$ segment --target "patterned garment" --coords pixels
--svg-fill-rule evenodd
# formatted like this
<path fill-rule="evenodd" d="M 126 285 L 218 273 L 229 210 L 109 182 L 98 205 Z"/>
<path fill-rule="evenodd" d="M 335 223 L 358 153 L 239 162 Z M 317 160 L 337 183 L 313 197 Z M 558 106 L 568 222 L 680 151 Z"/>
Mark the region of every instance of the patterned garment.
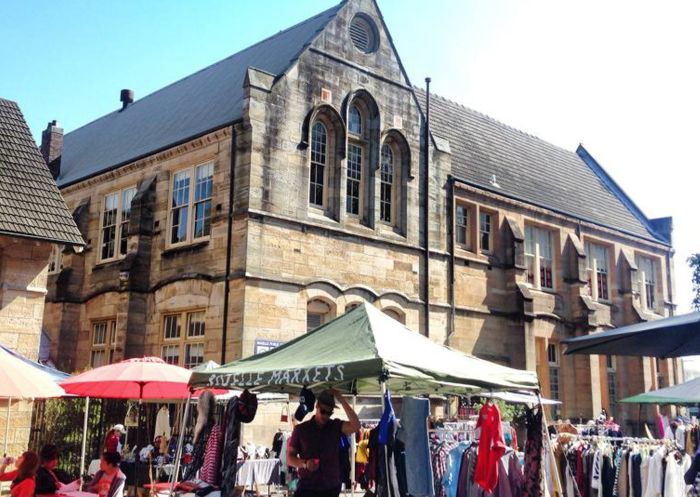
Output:
<path fill-rule="evenodd" d="M 204 456 L 204 461 L 200 473 L 200 479 L 212 485 L 217 486 L 220 484 L 220 473 L 221 459 L 223 447 L 223 432 L 221 426 L 217 424 L 211 430 L 207 443 Z"/>
<path fill-rule="evenodd" d="M 238 397 L 232 397 L 228 403 L 225 412 L 224 420 L 225 435 L 223 448 L 222 467 L 222 475 L 221 496 L 230 496 L 234 494 L 234 489 L 236 480 L 238 448 L 240 443 L 240 430 L 241 420 L 238 414 Z"/>
<path fill-rule="evenodd" d="M 204 458 L 207 445 L 212 426 L 208 424 L 203 427 L 203 428 L 194 446 L 194 449 L 192 455 L 192 462 L 186 469 L 184 476 L 184 480 L 189 480 L 194 479 L 204 463 Z"/>
<path fill-rule="evenodd" d="M 527 436 L 525 446 L 525 462 L 524 469 L 525 481 L 523 497 L 543 497 L 544 493 L 543 462 L 543 414 L 540 407 L 526 410 L 526 416 Z"/>

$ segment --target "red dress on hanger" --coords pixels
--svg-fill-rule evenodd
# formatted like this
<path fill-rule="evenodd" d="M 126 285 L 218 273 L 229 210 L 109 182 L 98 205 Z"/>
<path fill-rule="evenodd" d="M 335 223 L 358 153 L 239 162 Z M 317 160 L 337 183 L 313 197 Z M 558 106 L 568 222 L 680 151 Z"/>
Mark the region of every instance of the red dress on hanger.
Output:
<path fill-rule="evenodd" d="M 474 482 L 480 486 L 486 493 L 492 493 L 498 482 L 498 464 L 501 457 L 505 454 L 506 448 L 501 422 L 501 416 L 497 405 L 487 401 L 480 411 L 476 427 L 481 429 L 477 459 L 474 477 Z"/>

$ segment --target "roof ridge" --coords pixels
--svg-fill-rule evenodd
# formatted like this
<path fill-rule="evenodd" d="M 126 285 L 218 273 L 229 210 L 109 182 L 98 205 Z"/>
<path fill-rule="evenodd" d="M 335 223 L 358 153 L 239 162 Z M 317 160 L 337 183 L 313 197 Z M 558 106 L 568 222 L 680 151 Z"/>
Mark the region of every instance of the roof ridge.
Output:
<path fill-rule="evenodd" d="M 530 138 L 537 140 L 557 149 L 561 150 L 572 155 L 576 155 L 575 151 L 565 148 L 550 142 L 536 135 L 510 125 L 485 113 L 469 107 L 462 103 L 443 96 L 436 93 L 431 93 L 431 97 L 435 97 L 449 104 L 460 107 L 469 112 L 486 119 L 498 125 Z M 424 94 L 425 94 L 425 90 L 414 85 L 414 89 Z"/>
<path fill-rule="evenodd" d="M 340 3 L 317 14 L 301 21 L 289 27 L 284 29 L 238 51 L 174 81 L 149 93 L 141 98 L 137 99 L 129 105 L 130 107 L 138 104 L 144 100 L 188 79 L 189 79 L 211 68 L 219 65 L 272 39 L 318 18 L 328 14 L 332 11 L 336 11 L 348 0 L 342 0 Z M 67 136 L 83 128 L 93 124 L 122 110 L 117 109 L 96 118 L 77 128 L 65 134 Z"/>

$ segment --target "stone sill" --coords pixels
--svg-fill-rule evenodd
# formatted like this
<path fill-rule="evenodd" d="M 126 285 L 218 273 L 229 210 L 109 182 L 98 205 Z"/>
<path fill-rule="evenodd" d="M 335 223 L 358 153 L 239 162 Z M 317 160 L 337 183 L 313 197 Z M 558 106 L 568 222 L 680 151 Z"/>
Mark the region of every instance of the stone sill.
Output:
<path fill-rule="evenodd" d="M 119 259 L 106 261 L 104 262 L 100 262 L 96 263 L 93 267 L 93 272 L 108 269 L 114 268 L 119 266 L 123 260 L 123 258 Z"/>
<path fill-rule="evenodd" d="M 182 245 L 166 249 L 161 252 L 162 257 L 172 257 L 191 252 L 197 251 L 209 245 L 209 239 L 200 241 L 184 245 Z"/>

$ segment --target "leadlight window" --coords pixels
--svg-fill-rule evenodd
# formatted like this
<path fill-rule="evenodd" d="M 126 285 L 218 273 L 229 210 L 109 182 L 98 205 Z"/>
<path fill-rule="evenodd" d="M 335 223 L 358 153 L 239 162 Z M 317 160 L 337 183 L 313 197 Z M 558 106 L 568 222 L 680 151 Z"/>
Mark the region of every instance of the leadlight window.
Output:
<path fill-rule="evenodd" d="M 210 235 L 211 231 L 211 212 L 213 189 L 213 164 L 209 163 L 176 172 L 173 177 L 171 201 L 170 228 L 170 243 L 175 244 L 191 242 Z"/>
<path fill-rule="evenodd" d="M 585 246 L 587 265 L 588 291 L 594 300 L 609 300 L 609 256 L 607 247 L 593 243 L 587 242 Z"/>
<path fill-rule="evenodd" d="M 362 135 L 362 115 L 360 111 L 357 106 L 353 105 L 350 108 L 348 119 L 348 130 L 351 134 L 358 135 Z"/>
<path fill-rule="evenodd" d="M 553 259 L 552 236 L 551 231 L 535 227 L 530 225 L 526 225 L 525 232 L 525 254 L 527 269 L 528 282 L 537 288 L 554 289 L 553 272 Z"/>
<path fill-rule="evenodd" d="M 94 368 L 106 365 L 111 363 L 114 357 L 114 353 L 116 349 L 116 320 L 103 320 L 92 323 L 92 336 L 90 362 L 90 366 Z"/>
<path fill-rule="evenodd" d="M 309 200 L 310 204 L 319 207 L 324 207 L 324 192 L 327 161 L 327 131 L 324 125 L 320 122 L 316 122 L 312 128 L 311 141 L 311 159 Z"/>
<path fill-rule="evenodd" d="M 359 215 L 360 209 L 360 196 L 362 176 L 362 159 L 363 151 L 362 147 L 351 142 L 348 146 L 347 172 L 346 189 L 346 213 L 354 215 Z"/>
<path fill-rule="evenodd" d="M 482 251 L 487 253 L 491 252 L 492 248 L 492 214 L 485 212 L 479 212 L 479 237 L 480 247 Z"/>
<path fill-rule="evenodd" d="M 380 220 L 388 223 L 392 223 L 392 209 L 394 182 L 394 155 L 390 145 L 384 144 L 381 150 L 381 163 L 380 186 Z"/>
<path fill-rule="evenodd" d="M 168 314 L 163 317 L 163 344 L 161 348 L 161 356 L 165 362 L 189 368 L 195 367 L 204 361 L 205 311 L 196 311 Z M 181 326 L 183 322 L 187 323 L 186 333 L 182 333 Z"/>
<path fill-rule="evenodd" d="M 469 208 L 463 205 L 457 205 L 455 211 L 455 239 L 456 243 L 466 249 L 470 249 L 469 238 L 469 222 L 470 212 Z"/>
<path fill-rule="evenodd" d="M 657 285 L 656 278 L 656 265 L 654 259 L 644 256 L 638 256 L 637 259 L 638 272 L 639 276 L 640 292 L 643 297 L 643 302 L 647 310 L 655 311 L 657 303 L 656 300 Z"/>
<path fill-rule="evenodd" d="M 131 204 L 136 192 L 135 186 L 119 191 L 112 192 L 104 196 L 101 217 L 100 246 L 100 261 L 106 261 L 115 259 L 127 255 L 127 249 L 128 231 L 131 209 Z"/>

